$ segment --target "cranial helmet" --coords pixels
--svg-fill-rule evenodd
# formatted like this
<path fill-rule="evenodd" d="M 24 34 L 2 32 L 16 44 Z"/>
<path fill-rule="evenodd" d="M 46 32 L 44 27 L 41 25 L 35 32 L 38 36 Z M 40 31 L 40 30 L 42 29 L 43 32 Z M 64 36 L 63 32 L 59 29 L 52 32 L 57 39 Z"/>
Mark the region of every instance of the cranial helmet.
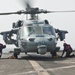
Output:
<path fill-rule="evenodd" d="M 63 46 L 66 46 L 67 44 L 68 43 L 64 43 Z"/>

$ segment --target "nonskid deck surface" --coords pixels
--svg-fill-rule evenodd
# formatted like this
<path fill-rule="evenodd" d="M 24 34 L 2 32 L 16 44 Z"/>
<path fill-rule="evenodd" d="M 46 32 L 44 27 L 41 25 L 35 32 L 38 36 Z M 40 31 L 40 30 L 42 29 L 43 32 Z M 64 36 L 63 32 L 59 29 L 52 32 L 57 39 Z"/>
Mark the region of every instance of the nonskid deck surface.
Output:
<path fill-rule="evenodd" d="M 51 56 L 48 52 L 46 55 L 38 55 L 35 53 L 30 53 L 27 55 L 26 55 L 23 53 L 20 54 L 18 59 L 9 59 L 7 58 L 13 54 L 11 53 L 5 53 L 1 56 L 3 57 L 0 59 L 0 75 L 75 75 L 75 57 L 71 58 L 51 58 Z M 57 53 L 60 55 L 61 55 L 61 52 Z"/>

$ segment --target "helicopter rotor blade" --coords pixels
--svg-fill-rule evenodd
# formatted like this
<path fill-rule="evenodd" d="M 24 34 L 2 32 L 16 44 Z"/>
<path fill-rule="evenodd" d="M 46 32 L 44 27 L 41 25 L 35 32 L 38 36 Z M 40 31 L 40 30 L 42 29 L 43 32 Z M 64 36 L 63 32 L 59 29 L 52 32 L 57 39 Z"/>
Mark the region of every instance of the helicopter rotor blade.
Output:
<path fill-rule="evenodd" d="M 17 14 L 16 12 L 10 12 L 6 13 L 0 13 L 0 15 L 6 15 Z"/>
<path fill-rule="evenodd" d="M 26 10 L 30 10 L 32 8 L 30 3 L 29 0 L 25 2 L 26 6 Z"/>
<path fill-rule="evenodd" d="M 43 10 L 39 11 L 39 9 L 37 8 L 32 8 L 34 9 L 31 8 L 30 10 L 26 11 L 22 10 L 15 12 L 10 12 L 4 13 L 0 13 L 0 15 L 8 15 L 17 14 L 21 15 L 22 14 L 34 14 L 47 13 L 57 13 L 70 12 L 75 12 L 75 10 L 67 11 L 49 11 L 45 10 L 47 11 Z M 28 9 L 29 9 L 29 8 L 28 7 Z"/>
<path fill-rule="evenodd" d="M 31 10 L 32 6 L 32 0 L 19 0 L 22 5 L 25 9 L 27 11 Z"/>
<path fill-rule="evenodd" d="M 67 11 L 48 11 L 48 13 L 58 13 L 69 12 L 75 12 L 75 10 L 69 10 Z"/>
<path fill-rule="evenodd" d="M 21 10 L 23 11 L 12 12 L 2 13 L 0 13 L 0 15 L 8 15 L 17 14 L 22 15 L 20 14 L 25 14 L 27 12 L 25 11 Z"/>

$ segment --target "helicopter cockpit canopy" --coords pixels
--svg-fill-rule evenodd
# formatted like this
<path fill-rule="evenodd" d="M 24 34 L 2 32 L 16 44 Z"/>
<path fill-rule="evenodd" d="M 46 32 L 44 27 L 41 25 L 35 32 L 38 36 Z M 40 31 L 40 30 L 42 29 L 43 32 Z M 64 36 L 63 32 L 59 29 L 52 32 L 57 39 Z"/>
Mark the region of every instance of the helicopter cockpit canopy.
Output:
<path fill-rule="evenodd" d="M 22 26 L 23 30 L 22 28 L 23 32 L 22 34 L 24 35 L 22 36 L 28 36 L 32 34 L 42 34 L 55 35 L 55 30 L 51 25 L 47 24 L 47 25 L 43 22 L 38 22 L 36 23 L 30 23 L 26 24 L 23 28 Z"/>

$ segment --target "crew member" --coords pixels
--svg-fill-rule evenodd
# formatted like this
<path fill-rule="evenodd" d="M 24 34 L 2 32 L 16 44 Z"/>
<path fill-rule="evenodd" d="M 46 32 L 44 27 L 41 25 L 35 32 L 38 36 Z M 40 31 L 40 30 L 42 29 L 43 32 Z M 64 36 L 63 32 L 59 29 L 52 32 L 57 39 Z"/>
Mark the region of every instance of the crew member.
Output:
<path fill-rule="evenodd" d="M 63 52 L 61 56 L 62 58 L 65 52 L 66 52 L 65 58 L 66 57 L 71 57 L 71 55 L 70 55 L 73 51 L 73 50 L 70 44 L 65 43 L 63 44 L 64 48 Z"/>
<path fill-rule="evenodd" d="M 2 50 L 7 47 L 5 46 L 7 45 L 4 45 L 0 43 L 0 59 L 2 55 Z"/>

